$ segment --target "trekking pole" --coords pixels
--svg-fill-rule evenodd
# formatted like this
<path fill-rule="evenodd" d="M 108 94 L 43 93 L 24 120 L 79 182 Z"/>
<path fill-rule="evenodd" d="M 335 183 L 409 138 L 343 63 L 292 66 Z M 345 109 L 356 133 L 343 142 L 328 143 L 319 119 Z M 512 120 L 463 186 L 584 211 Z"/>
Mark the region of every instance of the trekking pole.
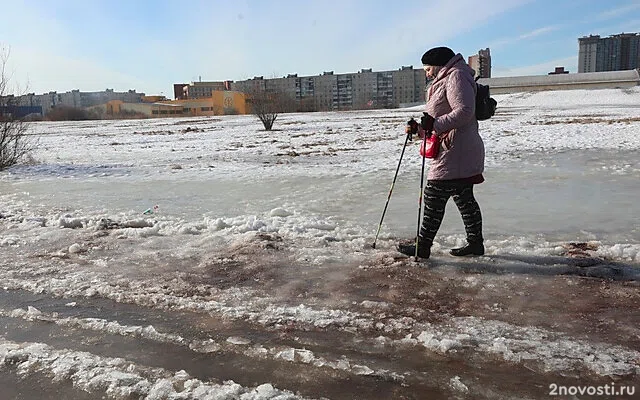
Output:
<path fill-rule="evenodd" d="M 420 185 L 420 190 L 418 212 L 418 218 L 416 239 L 415 246 L 415 252 L 414 256 L 416 261 L 418 261 L 418 256 L 419 236 L 421 224 L 421 218 L 423 202 L 424 184 L 425 157 L 423 155 L 422 160 L 421 176 Z M 428 133 L 425 132 L 421 146 L 426 150 L 426 142 Z"/>
<path fill-rule="evenodd" d="M 372 247 L 374 249 L 376 248 L 376 244 L 378 236 L 380 232 L 382 224 L 391 196 L 396 180 L 400 167 L 401 163 L 408 141 L 412 140 L 412 133 L 408 131 L 400 157 L 391 186 L 385 206 L 379 224 Z"/>

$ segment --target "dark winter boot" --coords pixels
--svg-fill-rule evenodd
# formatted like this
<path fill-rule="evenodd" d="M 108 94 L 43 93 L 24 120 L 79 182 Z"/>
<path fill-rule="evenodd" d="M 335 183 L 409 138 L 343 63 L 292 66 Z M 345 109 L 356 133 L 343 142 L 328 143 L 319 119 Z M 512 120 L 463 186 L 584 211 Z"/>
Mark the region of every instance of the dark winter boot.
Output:
<path fill-rule="evenodd" d="M 415 240 L 410 242 L 402 242 L 398 244 L 397 249 L 400 253 L 404 254 L 411 257 L 415 256 L 416 248 Z M 418 245 L 418 257 L 421 258 L 428 259 L 430 256 L 430 252 L 431 244 L 430 244 L 421 240 Z"/>
<path fill-rule="evenodd" d="M 479 256 L 484 255 L 484 250 L 485 252 L 484 246 L 482 242 L 472 242 L 463 247 L 450 250 L 450 254 L 454 256 L 466 256 L 470 255 Z"/>

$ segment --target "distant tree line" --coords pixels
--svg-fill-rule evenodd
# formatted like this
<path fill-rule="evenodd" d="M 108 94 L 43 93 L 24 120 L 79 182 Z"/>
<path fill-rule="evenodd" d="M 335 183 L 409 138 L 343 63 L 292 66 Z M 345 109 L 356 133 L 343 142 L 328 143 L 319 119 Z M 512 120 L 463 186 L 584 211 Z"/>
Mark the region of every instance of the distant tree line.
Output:
<path fill-rule="evenodd" d="M 94 120 L 121 119 L 139 119 L 150 118 L 145 114 L 127 110 L 122 110 L 118 113 L 113 114 L 107 113 L 102 108 L 79 108 L 67 106 L 56 106 L 50 110 L 42 120 L 53 121 L 71 121 Z"/>

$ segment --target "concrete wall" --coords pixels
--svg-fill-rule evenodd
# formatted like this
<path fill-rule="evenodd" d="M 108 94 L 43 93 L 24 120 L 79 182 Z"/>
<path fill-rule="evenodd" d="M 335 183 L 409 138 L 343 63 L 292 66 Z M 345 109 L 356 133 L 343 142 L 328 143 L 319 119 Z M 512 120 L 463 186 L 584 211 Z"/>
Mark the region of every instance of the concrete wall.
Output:
<path fill-rule="evenodd" d="M 640 85 L 640 75 L 639 70 L 634 70 L 569 74 L 493 78 L 481 79 L 477 82 L 490 86 L 491 94 L 502 94 L 532 91 L 555 90 L 586 89 L 627 88 Z"/>

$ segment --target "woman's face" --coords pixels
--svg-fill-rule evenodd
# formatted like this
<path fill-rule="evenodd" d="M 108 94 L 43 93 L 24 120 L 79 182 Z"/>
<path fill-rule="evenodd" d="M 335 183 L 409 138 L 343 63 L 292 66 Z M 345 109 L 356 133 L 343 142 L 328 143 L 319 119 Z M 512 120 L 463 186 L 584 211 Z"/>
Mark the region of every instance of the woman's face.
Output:
<path fill-rule="evenodd" d="M 439 71 L 442 67 L 439 66 L 425 65 L 423 67 L 425 73 L 428 80 L 434 79 Z"/>

